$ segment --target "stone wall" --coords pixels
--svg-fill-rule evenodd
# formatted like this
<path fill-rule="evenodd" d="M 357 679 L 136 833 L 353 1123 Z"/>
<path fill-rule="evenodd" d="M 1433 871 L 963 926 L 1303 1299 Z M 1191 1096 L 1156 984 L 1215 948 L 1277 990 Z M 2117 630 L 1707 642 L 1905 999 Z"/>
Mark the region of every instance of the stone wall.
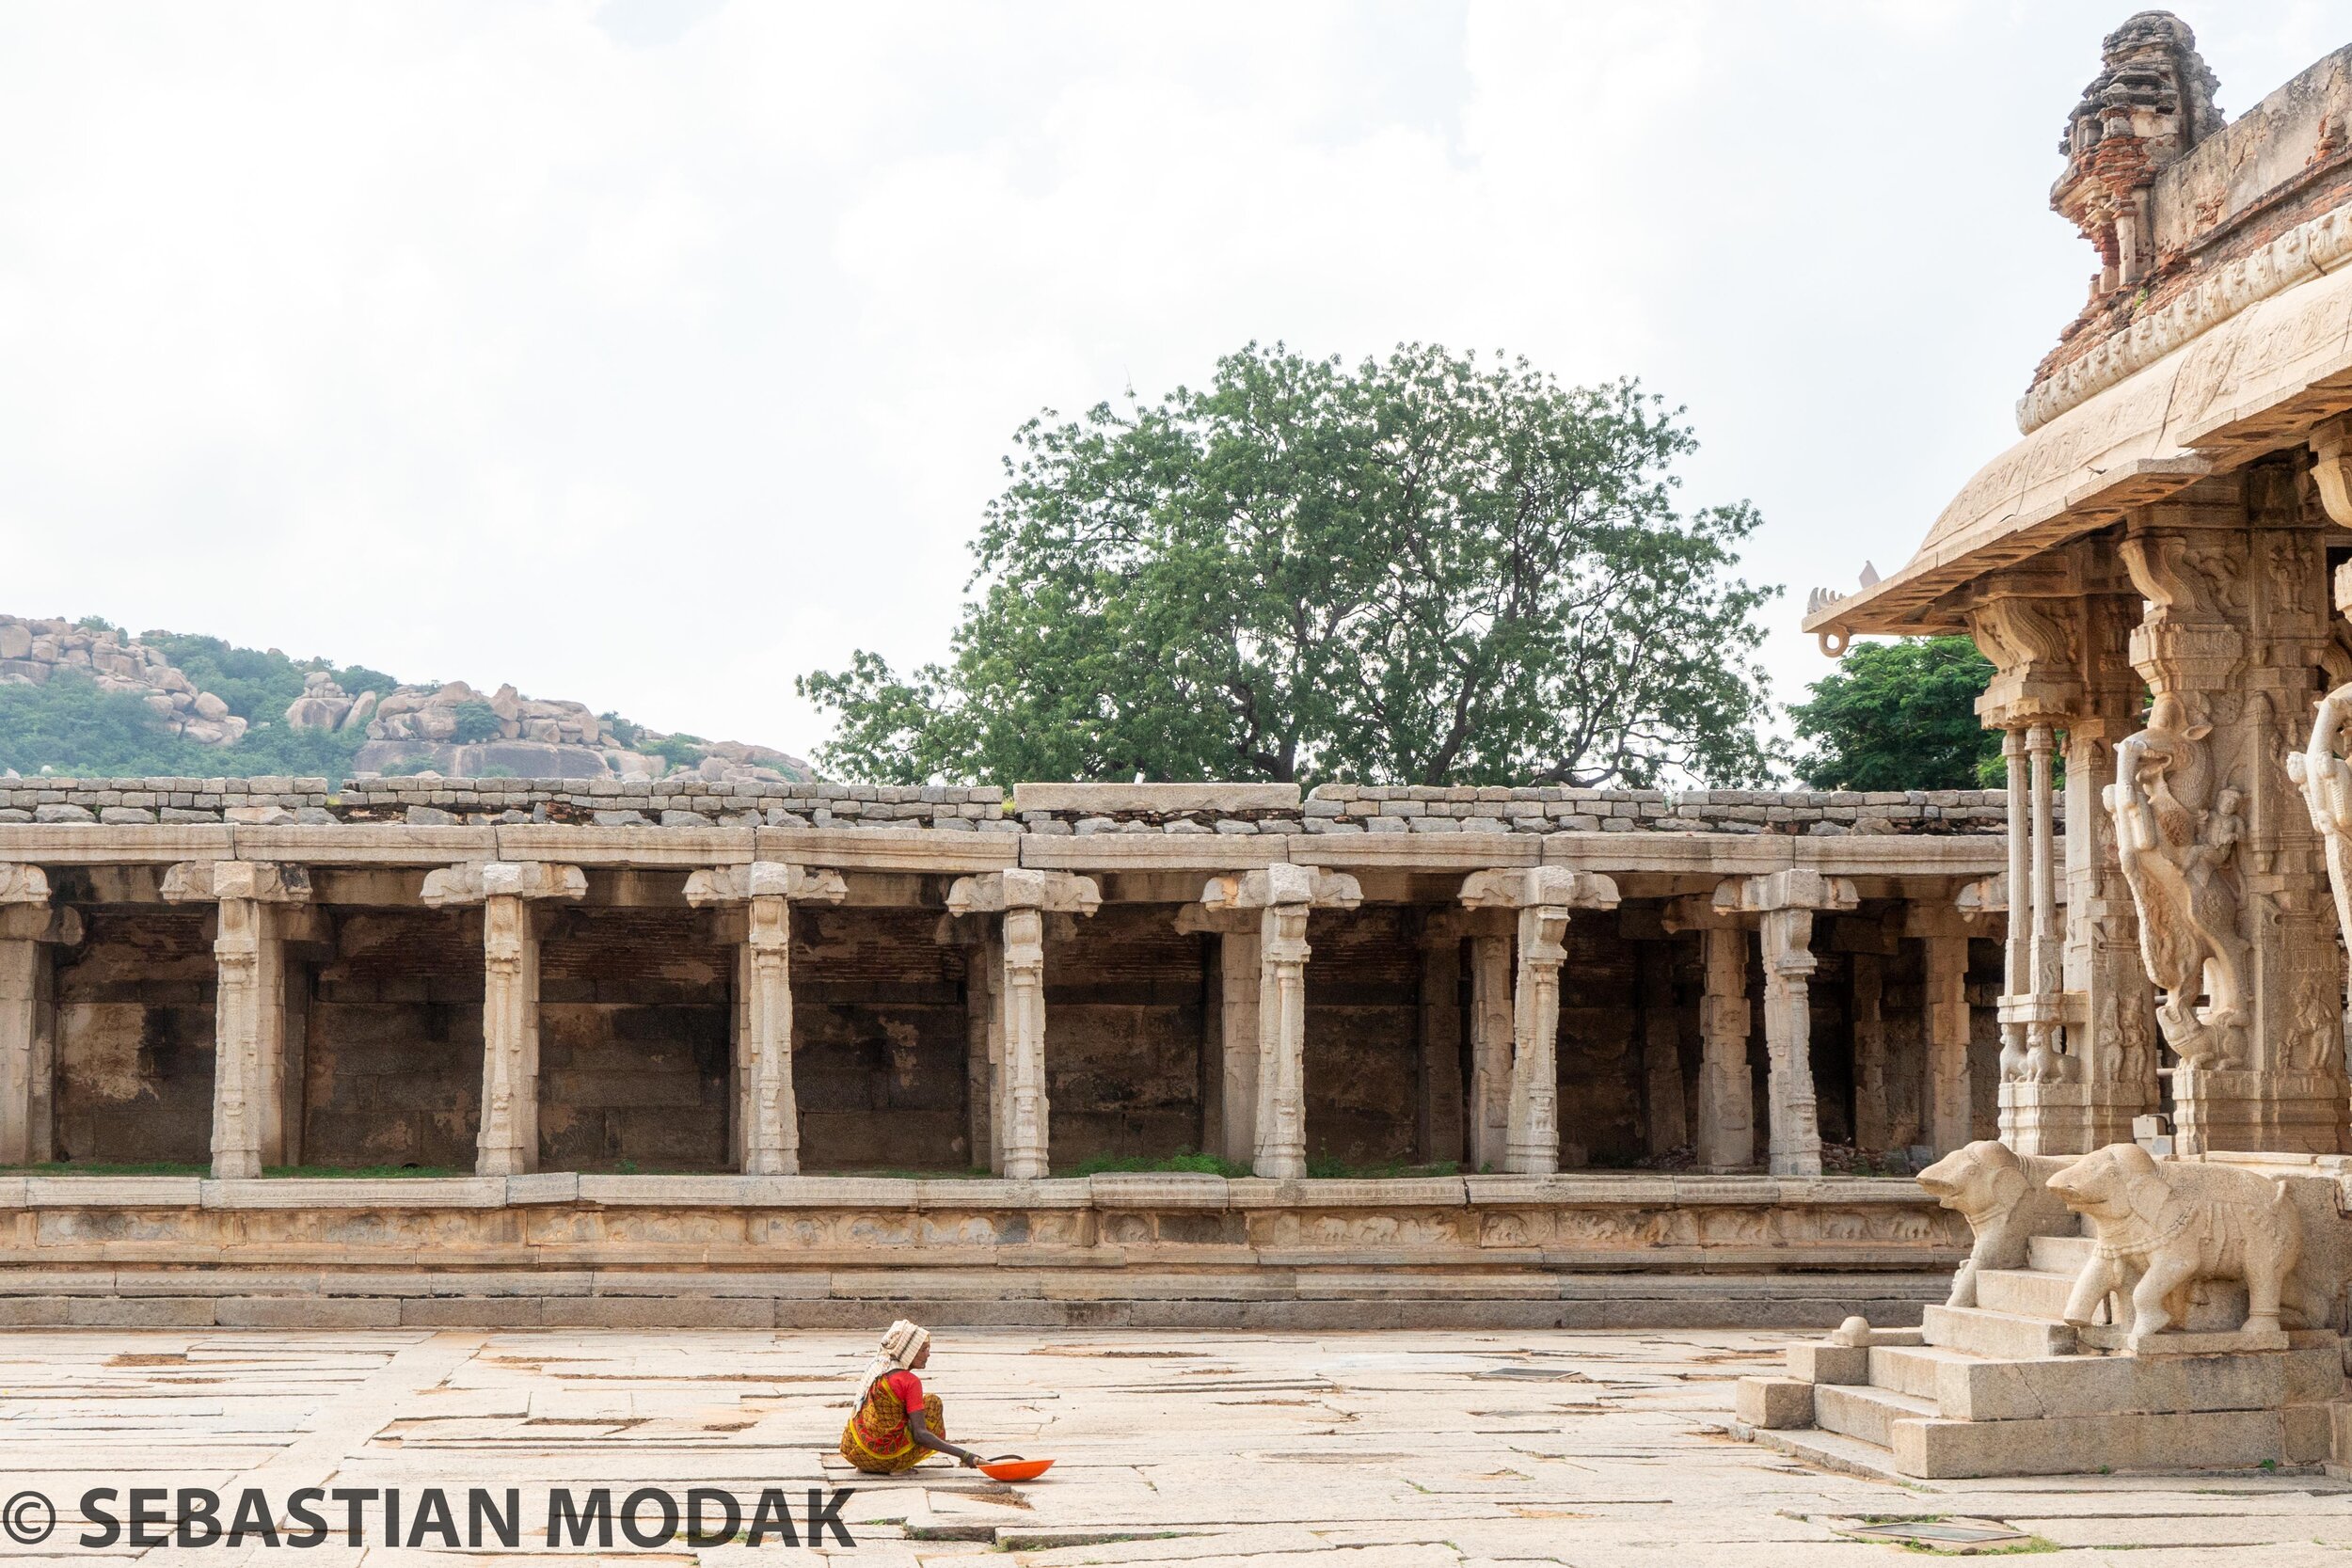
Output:
<path fill-rule="evenodd" d="M 1322 785 L 1303 799 L 1295 785 L 1025 785 L 1007 797 L 995 786 L 868 786 L 739 780 L 368 780 L 335 786 L 326 778 L 69 780 L 0 778 L 0 822 L 319 824 L 404 822 L 421 825 L 548 823 L 605 826 L 921 827 L 954 831 L 1042 834 L 1660 832 L 1943 834 L 2000 832 L 2006 816 L 2002 793 L 1983 790 L 1879 792 L 1684 790 Z M 1183 791 L 1172 803 L 1150 791 Z M 1053 803 L 1030 807 L 1031 794 Z"/>
<path fill-rule="evenodd" d="M 962 1170 L 973 1164 L 965 1103 L 967 1030 L 963 951 L 936 941 L 938 914 L 922 909 L 803 908 L 793 911 L 793 1070 L 804 1169 Z"/>
<path fill-rule="evenodd" d="M 1075 925 L 1067 941 L 1048 944 L 1045 1003 L 1054 1042 L 1046 1061 L 1056 1164 L 1066 1167 L 1097 1156 L 1156 1156 L 1208 1147 L 1203 1124 L 1204 1037 L 1210 952 L 1200 936 L 1177 932 L 1172 910 L 1166 906 L 1116 904 Z"/>
<path fill-rule="evenodd" d="M 568 1169 L 723 1170 L 730 1166 L 729 1098 L 733 949 L 715 941 L 707 916 L 685 909 L 580 907 L 553 911 L 540 949 L 540 1160 L 544 1167 Z"/>
<path fill-rule="evenodd" d="M 484 977 L 481 916 L 477 911 L 345 910 L 336 918 L 336 955 L 317 970 L 305 1038 L 303 1164 L 328 1167 L 412 1166 L 466 1170 L 474 1164 L 482 1071 Z"/>
<path fill-rule="evenodd" d="M 212 1117 L 215 971 L 204 911 L 101 906 L 86 914 L 86 939 L 57 967 L 57 1072 L 56 1087 L 56 1157 L 91 1164 L 202 1163 L 208 1160 Z"/>

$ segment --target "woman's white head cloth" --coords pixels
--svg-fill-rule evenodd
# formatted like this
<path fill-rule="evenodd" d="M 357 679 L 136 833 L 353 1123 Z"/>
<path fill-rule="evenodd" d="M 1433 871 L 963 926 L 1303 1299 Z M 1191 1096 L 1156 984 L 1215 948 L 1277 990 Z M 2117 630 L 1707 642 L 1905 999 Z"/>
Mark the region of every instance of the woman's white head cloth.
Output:
<path fill-rule="evenodd" d="M 894 1370 L 910 1369 L 930 1341 L 928 1331 L 909 1320 L 901 1319 L 895 1322 L 883 1335 L 879 1348 L 858 1377 L 854 1398 L 861 1402 L 873 1381 Z"/>

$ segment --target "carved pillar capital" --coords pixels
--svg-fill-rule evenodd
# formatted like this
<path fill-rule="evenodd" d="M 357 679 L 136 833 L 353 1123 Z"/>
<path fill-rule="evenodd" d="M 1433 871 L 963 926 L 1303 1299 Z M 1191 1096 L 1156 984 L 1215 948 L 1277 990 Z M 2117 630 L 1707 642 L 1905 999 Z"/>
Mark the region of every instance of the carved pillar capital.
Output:
<path fill-rule="evenodd" d="M 280 904 L 308 904 L 312 893 L 308 868 L 299 864 L 247 861 L 185 862 L 171 865 L 163 879 L 161 890 L 167 902 L 181 903 L 237 900 Z"/>
<path fill-rule="evenodd" d="M 499 899 L 577 901 L 586 895 L 585 874 L 577 866 L 539 862 L 467 863 L 429 872 L 421 890 L 421 902 L 432 908 L 458 907 Z"/>

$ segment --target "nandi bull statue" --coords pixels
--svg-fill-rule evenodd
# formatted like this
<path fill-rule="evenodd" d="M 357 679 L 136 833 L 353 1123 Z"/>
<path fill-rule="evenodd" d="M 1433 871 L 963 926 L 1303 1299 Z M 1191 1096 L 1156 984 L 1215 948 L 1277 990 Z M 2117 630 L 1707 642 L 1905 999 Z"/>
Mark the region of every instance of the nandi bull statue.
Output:
<path fill-rule="evenodd" d="M 2117 1143 L 2082 1157 L 2048 1179 L 2047 1189 L 2091 1221 L 2097 1235 L 2093 1254 L 2076 1279 L 2064 1311 L 2068 1323 L 2090 1325 L 2103 1301 L 2119 1292 L 2129 1304 L 2117 1320 L 2132 1351 L 2147 1348 L 2150 1338 L 2185 1321 L 2192 1286 L 2202 1279 L 2238 1279 L 2246 1286 L 2249 1311 L 2241 1332 L 2247 1340 L 2280 1344 L 2282 1302 L 2290 1300 L 2305 1323 L 2318 1322 L 2291 1278 L 2302 1253 L 2302 1224 L 2284 1184 L 2254 1171 L 2225 1165 L 2158 1161 L 2136 1144 Z"/>

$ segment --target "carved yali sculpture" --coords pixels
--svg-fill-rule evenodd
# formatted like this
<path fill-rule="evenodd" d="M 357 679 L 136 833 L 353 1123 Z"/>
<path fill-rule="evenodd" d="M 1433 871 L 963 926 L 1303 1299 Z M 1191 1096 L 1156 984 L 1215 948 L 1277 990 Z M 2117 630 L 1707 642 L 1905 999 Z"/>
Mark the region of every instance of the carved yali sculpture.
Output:
<path fill-rule="evenodd" d="M 2181 697 L 2168 692 L 2153 699 L 2147 727 L 2117 745 L 2117 779 L 2103 794 L 2114 822 L 2121 865 L 2139 915 L 2141 950 L 2149 978 L 2166 993 L 2157 1017 L 2166 1038 L 2184 1064 L 2205 1068 L 2234 1067 L 2243 1061 L 2245 1021 L 2241 991 L 2247 944 L 2237 931 L 2238 895 L 2225 870 L 2240 830 L 2239 792 L 2225 787 L 2213 797 L 2207 724 L 2192 721 Z"/>
<path fill-rule="evenodd" d="M 2340 929 L 2352 934 L 2352 768 L 2339 752 L 2346 720 L 2352 720 L 2352 684 L 2332 689 L 2319 703 L 2306 750 L 2286 756 L 2287 772 L 2302 793 L 2314 826 L 2323 836 L 2328 869 L 2337 909 Z"/>
<path fill-rule="evenodd" d="M 1975 1238 L 1970 1256 L 1956 1274 L 1947 1306 L 1963 1307 L 1976 1306 L 1978 1275 L 1984 1269 L 2013 1269 L 2025 1266 L 2031 1235 L 2073 1233 L 2077 1223 L 2063 1202 L 2044 1188 L 2048 1179 L 2070 1163 L 2070 1157 L 2019 1155 L 1996 1140 L 1980 1140 L 1955 1150 L 1918 1174 L 1915 1180 L 1944 1207 L 1959 1212 L 1969 1224 Z"/>
<path fill-rule="evenodd" d="M 2048 1180 L 2048 1189 L 2093 1223 L 2098 1243 L 2074 1287 L 2064 1312 L 2069 1323 L 2089 1325 L 2102 1302 L 2119 1291 L 2128 1300 L 2127 1316 L 2118 1316 L 2133 1350 L 2185 1319 L 2192 1285 L 2207 1279 L 2240 1279 L 2246 1285 L 2249 1306 L 2243 1332 L 2249 1337 L 2280 1335 L 2281 1302 L 2291 1294 L 2305 1323 L 2315 1321 L 2303 1292 L 2289 1282 L 2301 1253 L 2302 1226 L 2284 1183 L 2249 1170 L 2225 1165 L 2157 1161 L 2136 1144 L 2114 1144 L 2077 1160 Z"/>

